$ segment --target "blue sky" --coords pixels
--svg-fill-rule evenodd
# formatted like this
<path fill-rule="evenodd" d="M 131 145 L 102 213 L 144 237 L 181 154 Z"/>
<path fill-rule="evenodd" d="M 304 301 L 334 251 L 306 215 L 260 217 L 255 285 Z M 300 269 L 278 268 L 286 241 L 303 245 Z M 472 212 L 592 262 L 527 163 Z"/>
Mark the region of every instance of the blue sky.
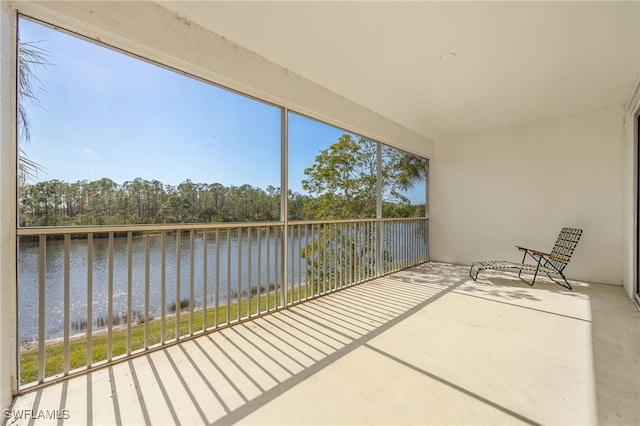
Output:
<path fill-rule="evenodd" d="M 197 183 L 220 183 L 226 186 L 247 184 L 261 188 L 280 186 L 281 109 L 254 100 L 61 32 L 22 18 L 19 24 L 20 41 L 33 42 L 50 53 L 46 58 L 50 65 L 36 69 L 44 91 L 39 94 L 39 105 L 28 104 L 31 141 L 22 147 L 29 158 L 47 169 L 38 173 L 37 180 L 57 179 L 68 182 L 109 178 L 119 184 L 139 177 L 149 180 L 156 179 L 166 184 L 176 185 L 187 179 Z M 294 114 L 289 115 L 289 189 L 300 192 L 304 169 L 312 165 L 316 155 L 336 141 L 346 131 Z"/>

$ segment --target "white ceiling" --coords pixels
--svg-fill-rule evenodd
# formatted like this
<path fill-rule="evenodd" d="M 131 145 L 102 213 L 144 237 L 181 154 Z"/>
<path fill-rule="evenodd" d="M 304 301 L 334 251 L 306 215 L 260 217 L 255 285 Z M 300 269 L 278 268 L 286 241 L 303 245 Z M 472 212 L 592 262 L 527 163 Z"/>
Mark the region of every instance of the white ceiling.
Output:
<path fill-rule="evenodd" d="M 630 95 L 639 69 L 640 11 L 638 2 L 278 2 L 267 1 L 249 2 L 169 1 L 160 5 L 276 63 L 434 140 L 447 140 L 464 134 L 484 132 L 568 116 L 586 110 L 623 104 Z M 454 61 L 442 62 L 439 57 L 448 52 L 456 52 Z"/>

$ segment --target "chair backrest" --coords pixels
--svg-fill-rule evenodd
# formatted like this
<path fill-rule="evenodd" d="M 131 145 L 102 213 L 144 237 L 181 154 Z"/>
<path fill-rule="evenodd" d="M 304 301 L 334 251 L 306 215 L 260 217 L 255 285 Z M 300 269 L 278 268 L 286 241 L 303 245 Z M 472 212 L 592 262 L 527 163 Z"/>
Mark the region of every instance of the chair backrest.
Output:
<path fill-rule="evenodd" d="M 582 234 L 582 229 L 564 227 L 561 231 L 551 252 L 552 257 L 550 258 L 549 263 L 553 265 L 558 271 L 562 271 L 570 260 L 577 244 Z"/>

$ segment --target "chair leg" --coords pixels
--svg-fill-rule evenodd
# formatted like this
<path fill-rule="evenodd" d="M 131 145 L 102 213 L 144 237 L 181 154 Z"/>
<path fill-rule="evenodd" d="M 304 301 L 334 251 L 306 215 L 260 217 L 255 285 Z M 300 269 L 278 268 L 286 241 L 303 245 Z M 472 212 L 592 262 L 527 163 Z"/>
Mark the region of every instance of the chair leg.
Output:
<path fill-rule="evenodd" d="M 566 288 L 570 290 L 572 290 L 572 288 L 571 286 L 564 275 L 561 273 L 558 274 L 563 278 L 564 282 L 564 283 L 561 282 L 555 279 L 549 274 L 547 273 L 550 279 L 559 285 Z"/>
<path fill-rule="evenodd" d="M 533 286 L 537 277 L 538 269 L 536 269 L 532 282 L 530 283 L 523 278 L 521 277 L 522 269 L 520 269 L 518 276 L 522 281 L 526 283 L 530 286 Z"/>
<path fill-rule="evenodd" d="M 473 280 L 473 281 L 477 281 L 477 278 L 479 273 L 481 269 L 479 267 L 477 270 L 475 278 L 472 274 L 473 269 L 475 265 L 476 264 L 472 264 L 470 268 L 469 275 Z"/>

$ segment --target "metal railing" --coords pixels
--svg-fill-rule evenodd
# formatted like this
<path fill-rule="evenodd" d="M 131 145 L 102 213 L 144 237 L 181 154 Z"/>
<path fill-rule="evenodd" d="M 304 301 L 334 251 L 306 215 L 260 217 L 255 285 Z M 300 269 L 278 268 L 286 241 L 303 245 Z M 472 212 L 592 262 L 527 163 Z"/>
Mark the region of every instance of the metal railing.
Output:
<path fill-rule="evenodd" d="M 424 262 L 428 260 L 428 220 L 423 219 L 385 219 L 315 222 L 273 222 L 245 224 L 201 224 L 27 228 L 18 228 L 18 282 L 19 388 L 24 390 L 208 332 Z"/>

